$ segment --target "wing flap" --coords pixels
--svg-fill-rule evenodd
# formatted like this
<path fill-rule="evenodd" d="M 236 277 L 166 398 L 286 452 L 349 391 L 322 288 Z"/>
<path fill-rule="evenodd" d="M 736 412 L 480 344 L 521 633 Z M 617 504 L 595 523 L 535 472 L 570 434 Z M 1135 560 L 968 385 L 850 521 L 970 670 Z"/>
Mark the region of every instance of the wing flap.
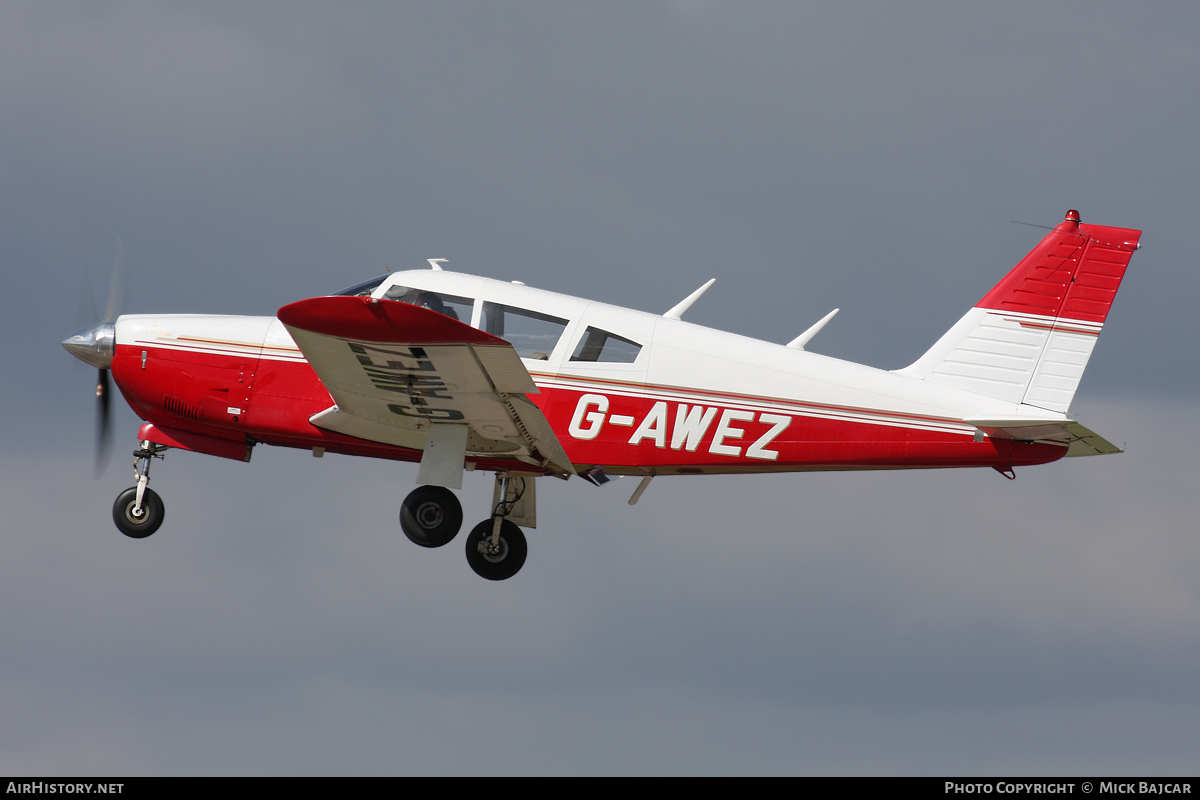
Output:
<path fill-rule="evenodd" d="M 478 347 L 472 348 L 481 365 L 488 375 L 496 391 L 514 394 L 526 394 L 539 393 L 539 390 L 514 349 L 509 347 Z"/>
<path fill-rule="evenodd" d="M 514 420 L 522 429 L 522 434 L 532 445 L 535 454 L 545 459 L 548 466 L 557 467 L 559 471 L 574 472 L 574 469 L 562 446 L 545 416 L 533 403 L 523 396 L 511 395 L 509 399 Z"/>

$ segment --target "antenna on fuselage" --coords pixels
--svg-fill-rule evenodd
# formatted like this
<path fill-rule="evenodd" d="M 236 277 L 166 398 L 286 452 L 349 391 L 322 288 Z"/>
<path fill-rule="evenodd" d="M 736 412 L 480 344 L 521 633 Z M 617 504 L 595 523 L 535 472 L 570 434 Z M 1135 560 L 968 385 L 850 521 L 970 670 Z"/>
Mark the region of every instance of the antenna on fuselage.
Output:
<path fill-rule="evenodd" d="M 440 263 L 448 262 L 448 259 L 444 258 L 431 258 L 426 260 L 431 266 L 432 270 L 437 271 L 443 271 Z"/>
<path fill-rule="evenodd" d="M 785 346 L 789 348 L 800 350 L 804 350 L 804 346 L 838 313 L 840 309 L 836 308 Z"/>
<path fill-rule="evenodd" d="M 715 279 L 711 279 L 678 304 L 665 313 L 663 316 L 668 319 L 680 320 L 682 315 L 709 287 L 715 283 Z"/>

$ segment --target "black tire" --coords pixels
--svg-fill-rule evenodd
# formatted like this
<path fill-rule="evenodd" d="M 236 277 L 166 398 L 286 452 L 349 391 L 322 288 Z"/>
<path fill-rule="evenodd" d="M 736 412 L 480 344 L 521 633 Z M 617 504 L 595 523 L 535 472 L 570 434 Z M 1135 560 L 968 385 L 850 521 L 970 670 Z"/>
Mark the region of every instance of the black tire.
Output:
<path fill-rule="evenodd" d="M 136 488 L 130 488 L 122 492 L 115 501 L 113 508 L 113 519 L 118 529 L 126 536 L 137 539 L 145 538 L 156 532 L 163 522 L 165 510 L 163 502 L 157 493 L 147 487 L 144 492 L 142 503 L 142 515 L 138 518 L 132 513 L 136 503 Z"/>
<path fill-rule="evenodd" d="M 508 579 L 514 575 L 522 568 L 527 556 L 527 542 L 521 529 L 514 523 L 506 519 L 501 524 L 499 554 L 489 555 L 486 550 L 491 541 L 493 530 L 493 518 L 480 523 L 472 529 L 466 540 L 466 554 L 469 565 L 477 574 L 486 579 L 496 581 Z"/>
<path fill-rule="evenodd" d="M 462 508 L 458 499 L 450 490 L 435 486 L 420 486 L 406 497 L 400 509 L 400 524 L 406 536 L 413 542 L 423 547 L 432 548 L 444 546 L 454 539 L 461 527 L 463 518 Z"/>

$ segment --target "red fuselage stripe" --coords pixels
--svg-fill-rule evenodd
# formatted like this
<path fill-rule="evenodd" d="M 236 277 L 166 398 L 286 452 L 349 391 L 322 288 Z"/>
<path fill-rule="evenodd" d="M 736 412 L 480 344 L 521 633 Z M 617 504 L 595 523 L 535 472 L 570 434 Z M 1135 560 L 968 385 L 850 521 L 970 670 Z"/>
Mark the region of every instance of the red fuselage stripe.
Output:
<path fill-rule="evenodd" d="M 1052 444 L 1030 444 L 985 438 L 974 442 L 973 427 L 954 419 L 669 386 L 649 386 L 633 382 L 536 373 L 543 393 L 529 396 L 544 412 L 573 463 L 674 471 L 744 471 L 1016 465 L 1049 462 L 1062 456 L 1067 448 Z M 332 405 L 331 398 L 307 362 L 256 357 L 245 353 L 200 352 L 150 346 L 144 369 L 140 354 L 150 343 L 118 346 L 112 374 L 136 414 L 157 425 L 232 440 L 244 439 L 294 447 L 325 447 L 327 451 L 417 461 L 421 451 L 361 440 L 317 428 L 308 419 Z M 600 431 L 592 439 L 581 439 L 568 432 L 584 395 L 603 394 L 605 385 L 613 389 L 603 420 L 587 423 Z M 699 408 L 690 424 L 704 428 L 690 438 L 674 431 L 692 407 Z M 193 418 L 182 418 L 168 410 L 180 407 L 166 398 L 185 401 Z M 504 460 L 480 458 L 475 464 L 484 469 L 505 465 Z"/>

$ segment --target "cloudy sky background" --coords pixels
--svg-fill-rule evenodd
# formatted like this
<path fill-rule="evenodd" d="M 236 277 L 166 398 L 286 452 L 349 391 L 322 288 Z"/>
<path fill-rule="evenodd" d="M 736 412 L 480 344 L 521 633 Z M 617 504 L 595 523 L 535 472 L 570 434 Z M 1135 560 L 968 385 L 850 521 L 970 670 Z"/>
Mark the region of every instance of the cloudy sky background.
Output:
<path fill-rule="evenodd" d="M 580 772 L 1194 773 L 1200 742 L 1200 543 L 1197 536 L 1196 204 L 1200 13 L 1191 4 L 1011 3 L 984 9 L 948 4 L 558 3 L 295 4 L 7 3 L 0 5 L 0 215 L 3 452 L 0 458 L 0 773 L 475 773 Z M 908 365 L 1036 243 L 1043 232 L 1009 220 L 1052 226 L 1073 206 L 1089 221 L 1146 231 L 1074 404 L 1079 419 L 1129 452 L 1023 470 L 1011 484 L 990 470 L 658 480 L 633 509 L 630 480 L 599 489 L 578 481 L 543 486 L 529 560 L 517 579 L 495 586 L 471 574 L 458 543 L 421 553 L 400 534 L 395 516 L 416 466 L 257 448 L 250 466 L 175 451 L 153 471 L 168 519 L 152 540 L 128 541 L 110 523 L 111 500 L 126 486 L 137 419 L 124 407 L 116 415 L 117 456 L 101 481 L 92 479 L 92 376 L 57 344 L 80 325 L 81 286 L 102 297 L 118 234 L 125 246 L 125 312 L 273 313 L 281 305 L 441 256 L 455 269 L 653 311 L 665 310 L 711 276 L 718 280 L 688 320 L 784 343 L 835 306 L 843 309 L 809 349 L 890 369 Z M 485 516 L 490 480 L 479 474 L 461 492 L 468 521 Z"/>

